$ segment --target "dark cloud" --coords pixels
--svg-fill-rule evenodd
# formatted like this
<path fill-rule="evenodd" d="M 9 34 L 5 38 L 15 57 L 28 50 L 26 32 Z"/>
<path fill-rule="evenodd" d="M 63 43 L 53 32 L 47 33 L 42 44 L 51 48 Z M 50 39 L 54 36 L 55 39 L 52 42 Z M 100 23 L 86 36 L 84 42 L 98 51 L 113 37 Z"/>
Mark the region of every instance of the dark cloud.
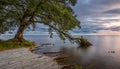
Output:
<path fill-rule="evenodd" d="M 119 20 L 120 14 L 120 0 L 78 0 L 78 1 L 75 7 L 74 8 L 75 11 L 78 16 L 77 18 L 81 21 L 82 29 L 83 31 L 88 30 L 90 31 L 88 32 L 94 32 L 96 29 L 96 31 L 109 29 L 112 30 L 117 30 L 120 28 L 116 27 L 114 28 L 112 27 L 108 28 L 104 28 L 103 24 L 104 26 L 104 24 L 108 24 L 108 25 L 114 22 L 114 23 L 119 22 L 120 22 L 120 18 Z"/>
<path fill-rule="evenodd" d="M 120 14 L 120 8 L 118 9 L 114 9 L 106 11 L 103 13 L 112 14 Z"/>
<path fill-rule="evenodd" d="M 120 31 L 120 26 L 116 26 L 108 28 L 106 30 L 116 31 Z"/>
<path fill-rule="evenodd" d="M 78 2 L 76 6 L 74 8 L 75 12 L 77 13 L 79 17 L 92 17 L 97 16 L 101 17 L 99 16 L 103 17 L 106 16 L 104 17 L 108 16 L 109 12 L 108 13 L 107 15 L 107 11 L 114 10 L 114 12 L 114 13 L 118 13 L 119 12 L 115 12 L 115 11 L 119 11 L 120 9 L 120 0 L 78 0 Z M 105 14 L 103 13 L 106 12 Z M 102 15 L 103 14 L 105 15 Z"/>
<path fill-rule="evenodd" d="M 107 5 L 105 6 L 112 5 L 119 4 L 120 2 L 120 0 L 90 0 L 92 4 L 103 5 Z"/>

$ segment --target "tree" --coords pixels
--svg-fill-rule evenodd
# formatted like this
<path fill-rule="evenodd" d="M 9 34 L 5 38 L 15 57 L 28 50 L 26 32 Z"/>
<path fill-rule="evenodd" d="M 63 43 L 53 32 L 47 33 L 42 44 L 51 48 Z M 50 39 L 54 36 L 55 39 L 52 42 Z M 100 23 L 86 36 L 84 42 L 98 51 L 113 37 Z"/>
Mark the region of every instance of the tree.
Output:
<path fill-rule="evenodd" d="M 80 28 L 80 23 L 76 18 L 76 16 L 73 11 L 72 6 L 74 6 L 75 5 L 77 1 L 75 0 L 1 0 L 0 3 L 0 33 L 5 33 L 3 32 L 8 31 L 16 29 L 17 26 L 18 28 L 18 30 L 14 38 L 15 39 L 19 40 L 17 41 L 22 41 L 24 40 L 23 35 L 24 30 L 30 26 L 31 25 L 32 25 L 34 30 L 36 23 L 44 24 L 45 25 L 49 27 L 48 31 L 49 31 L 51 38 L 53 34 L 52 32 L 54 31 L 58 34 L 61 39 L 65 40 L 66 38 L 70 40 L 71 41 L 80 42 L 80 40 L 78 39 L 73 38 L 70 34 L 69 36 L 69 30 L 73 30 L 71 29 L 78 27 Z"/>

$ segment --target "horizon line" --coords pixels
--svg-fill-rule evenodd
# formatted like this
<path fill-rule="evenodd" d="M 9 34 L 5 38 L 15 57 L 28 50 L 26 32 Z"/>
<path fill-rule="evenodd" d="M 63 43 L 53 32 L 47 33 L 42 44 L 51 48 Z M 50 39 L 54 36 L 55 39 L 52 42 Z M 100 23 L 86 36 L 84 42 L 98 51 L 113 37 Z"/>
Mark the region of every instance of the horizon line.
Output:
<path fill-rule="evenodd" d="M 91 33 L 87 34 L 70 34 L 74 36 L 75 35 L 120 35 L 120 34 L 99 34 L 95 33 L 97 34 Z M 27 35 L 51 35 L 49 34 L 22 34 L 26 36 Z M 16 35 L 14 34 L 0 34 L 0 36 L 3 35 Z M 53 36 L 59 35 L 57 34 L 53 34 Z"/>

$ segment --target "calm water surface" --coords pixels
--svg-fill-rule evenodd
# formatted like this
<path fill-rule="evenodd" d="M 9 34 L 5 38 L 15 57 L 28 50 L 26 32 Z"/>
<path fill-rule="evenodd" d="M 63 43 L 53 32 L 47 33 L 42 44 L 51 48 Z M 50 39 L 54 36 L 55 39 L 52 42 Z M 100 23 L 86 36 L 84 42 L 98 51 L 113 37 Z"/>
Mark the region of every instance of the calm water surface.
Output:
<path fill-rule="evenodd" d="M 44 52 L 56 52 L 60 51 L 65 54 L 72 56 L 68 58 L 65 62 L 67 63 L 67 62 L 71 64 L 74 63 L 82 66 L 83 68 L 84 69 L 120 69 L 120 36 L 110 35 L 112 36 L 94 35 L 85 35 L 84 37 L 88 39 L 88 40 L 94 45 L 87 48 L 83 48 L 79 47 L 75 44 L 72 44 L 68 41 L 67 40 L 65 44 L 63 41 L 62 41 L 56 36 L 52 39 L 48 37 L 50 36 L 40 35 L 29 35 L 25 36 L 25 38 L 31 41 L 33 41 L 37 43 L 38 45 L 40 44 L 47 43 L 51 43 L 56 45 L 46 46 L 45 46 L 34 52 L 35 53 L 40 54 Z M 7 39 L 13 37 L 11 36 L 1 36 L 0 38 L 3 39 Z M 80 36 L 75 36 L 78 37 Z"/>

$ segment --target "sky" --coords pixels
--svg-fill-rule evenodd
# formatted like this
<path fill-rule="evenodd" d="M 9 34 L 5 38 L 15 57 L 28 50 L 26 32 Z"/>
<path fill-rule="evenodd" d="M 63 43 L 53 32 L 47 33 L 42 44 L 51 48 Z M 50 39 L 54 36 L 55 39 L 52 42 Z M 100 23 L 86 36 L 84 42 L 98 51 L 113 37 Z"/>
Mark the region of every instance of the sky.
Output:
<path fill-rule="evenodd" d="M 77 19 L 81 21 L 82 31 L 80 32 L 85 33 L 91 33 L 106 34 L 120 34 L 120 0 L 78 0 L 77 4 L 74 6 L 74 10 L 77 15 L 78 15 L 77 18 Z"/>
<path fill-rule="evenodd" d="M 77 18 L 81 23 L 81 27 L 83 28 L 79 29 L 74 29 L 73 31 L 69 31 L 73 34 L 109 34 L 114 35 L 119 34 L 120 36 L 120 0 L 78 0 L 76 5 L 73 8 L 74 11 L 77 16 Z M 44 34 L 48 33 L 47 30 L 49 28 L 43 25 L 37 25 L 37 27 L 36 31 L 25 31 L 25 34 L 40 34 L 44 33 Z"/>

